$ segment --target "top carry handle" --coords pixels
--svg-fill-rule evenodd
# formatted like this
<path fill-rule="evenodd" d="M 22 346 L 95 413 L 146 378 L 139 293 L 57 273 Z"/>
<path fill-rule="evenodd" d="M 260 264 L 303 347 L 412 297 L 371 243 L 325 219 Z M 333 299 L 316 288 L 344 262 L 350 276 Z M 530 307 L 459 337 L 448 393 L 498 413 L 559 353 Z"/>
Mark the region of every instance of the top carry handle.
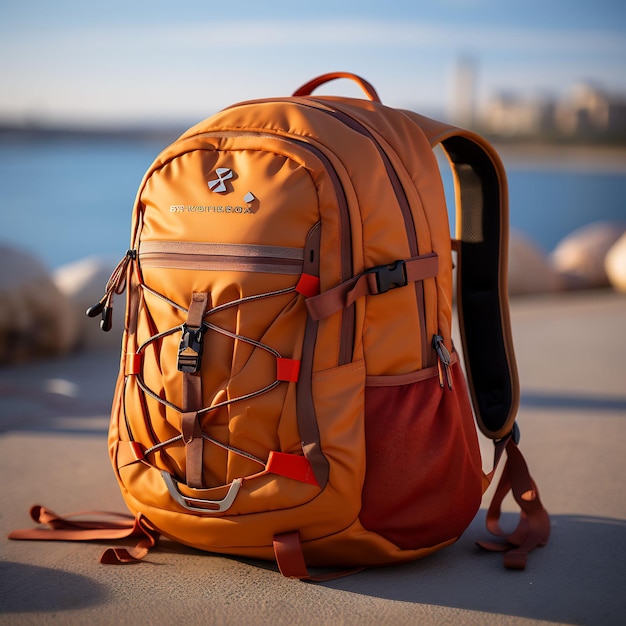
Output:
<path fill-rule="evenodd" d="M 354 74 L 347 72 L 333 72 L 321 75 L 311 80 L 300 87 L 293 93 L 293 97 L 310 96 L 314 90 L 320 86 L 326 83 L 334 80 L 343 78 L 351 80 L 357 83 L 361 88 L 370 101 L 382 103 L 373 85 L 363 78 Z"/>

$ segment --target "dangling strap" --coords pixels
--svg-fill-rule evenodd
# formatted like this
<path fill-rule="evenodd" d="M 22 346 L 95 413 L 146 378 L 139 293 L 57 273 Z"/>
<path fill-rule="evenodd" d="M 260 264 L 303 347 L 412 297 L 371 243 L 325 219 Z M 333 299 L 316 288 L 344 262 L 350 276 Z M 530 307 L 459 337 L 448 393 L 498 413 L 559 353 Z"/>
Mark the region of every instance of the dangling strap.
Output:
<path fill-rule="evenodd" d="M 106 564 L 121 564 L 137 562 L 146 556 L 150 548 L 155 545 L 159 534 L 149 527 L 145 519 L 140 513 L 134 517 L 130 515 L 97 511 L 81 513 L 75 513 L 62 517 L 40 505 L 35 505 L 30 510 L 30 516 L 36 523 L 49 525 L 48 529 L 40 528 L 16 530 L 7 535 L 9 539 L 18 540 L 96 541 L 136 537 L 140 539 L 135 546 L 130 548 L 109 548 L 102 554 L 100 562 Z M 80 520 L 70 519 L 85 515 L 97 515 L 117 518 L 121 521 L 87 520 Z"/>
<path fill-rule="evenodd" d="M 504 542 L 481 541 L 476 543 L 485 550 L 504 552 L 504 566 L 509 569 L 525 569 L 528 553 L 536 548 L 546 545 L 550 534 L 550 521 L 548 513 L 542 505 L 537 487 L 530 474 L 523 456 L 513 438 L 496 442 L 496 467 L 502 453 L 503 443 L 507 454 L 507 458 L 504 469 L 487 513 L 486 525 L 491 534 L 503 538 Z M 515 530 L 509 534 L 502 531 L 499 523 L 502 511 L 502 502 L 510 490 L 521 510 L 519 522 Z M 486 479 L 490 481 L 495 472 L 495 468 Z"/>

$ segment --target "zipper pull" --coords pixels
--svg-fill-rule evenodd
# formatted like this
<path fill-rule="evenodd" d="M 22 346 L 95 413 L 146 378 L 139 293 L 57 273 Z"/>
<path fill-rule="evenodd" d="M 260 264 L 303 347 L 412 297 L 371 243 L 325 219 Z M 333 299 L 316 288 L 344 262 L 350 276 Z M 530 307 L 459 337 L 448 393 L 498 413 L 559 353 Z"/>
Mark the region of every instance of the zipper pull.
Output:
<path fill-rule="evenodd" d="M 449 352 L 444 343 L 443 337 L 441 335 L 435 334 L 432 339 L 432 348 L 436 351 L 438 359 L 437 363 L 438 367 L 440 387 L 443 389 L 446 382 L 448 387 L 452 391 L 452 379 L 450 370 L 451 358 L 450 352 Z"/>
<path fill-rule="evenodd" d="M 113 271 L 105 287 L 105 293 L 99 302 L 90 307 L 86 311 L 86 315 L 90 317 L 95 317 L 101 314 L 102 318 L 100 323 L 100 327 L 103 331 L 107 332 L 111 329 L 112 325 L 113 303 L 114 295 L 123 293 L 126 286 L 126 271 L 129 263 L 137 258 L 137 252 L 133 249 L 129 249 Z"/>

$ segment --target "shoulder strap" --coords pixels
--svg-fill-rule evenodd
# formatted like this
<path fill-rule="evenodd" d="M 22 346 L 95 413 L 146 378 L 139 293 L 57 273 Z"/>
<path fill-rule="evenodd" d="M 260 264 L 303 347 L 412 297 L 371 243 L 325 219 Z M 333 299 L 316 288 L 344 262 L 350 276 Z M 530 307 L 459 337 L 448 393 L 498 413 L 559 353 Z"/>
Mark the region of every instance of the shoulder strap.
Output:
<path fill-rule="evenodd" d="M 464 357 L 471 395 L 479 428 L 488 437 L 498 439 L 510 433 L 513 427 L 519 403 L 519 385 L 510 325 L 507 284 L 508 258 L 508 190 L 505 171 L 500 159 L 491 145 L 478 135 L 413 113 L 411 117 L 422 129 L 433 147 L 441 145 L 450 163 L 454 177 L 456 206 L 457 300 Z"/>

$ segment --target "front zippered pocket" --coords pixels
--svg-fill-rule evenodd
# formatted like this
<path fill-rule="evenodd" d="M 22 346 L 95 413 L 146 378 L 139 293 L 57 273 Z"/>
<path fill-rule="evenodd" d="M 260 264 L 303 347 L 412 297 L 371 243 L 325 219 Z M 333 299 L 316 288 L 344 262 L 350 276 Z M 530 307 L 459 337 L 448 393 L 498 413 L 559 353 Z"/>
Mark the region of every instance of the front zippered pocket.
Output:
<path fill-rule="evenodd" d="M 302 273 L 304 254 L 304 248 L 242 244 L 158 240 L 160 241 L 141 241 L 138 255 L 140 266 L 146 269 L 163 268 L 197 270 L 260 272 L 297 275 Z"/>
<path fill-rule="evenodd" d="M 299 243 L 294 220 L 300 220 L 302 204 L 300 193 L 292 190 L 290 181 L 281 186 L 272 167 L 258 167 L 260 155 L 281 159 L 303 169 L 317 190 L 319 211 L 328 211 L 332 206 L 334 215 L 318 213 L 317 220 L 330 224 L 324 235 L 330 241 L 338 241 L 331 251 L 337 255 L 336 274 L 322 276 L 327 288 L 352 277 L 353 271 L 351 223 L 344 182 L 350 180 L 346 172 L 339 174 L 333 163 L 320 146 L 297 136 L 283 136 L 266 131 L 223 130 L 206 132 L 180 139 L 176 154 L 172 151 L 156 163 L 140 193 L 139 210 L 142 221 L 142 241 L 157 241 L 164 231 L 172 232 L 176 239 L 178 225 L 152 228 L 150 215 L 153 209 L 158 208 L 162 216 L 176 220 L 193 220 L 212 237 L 212 232 L 232 235 L 232 244 L 256 245 L 256 241 L 265 240 L 271 245 L 287 236 L 290 245 Z M 171 195 L 158 207 L 152 202 L 144 202 L 145 195 L 154 196 L 150 187 L 159 170 L 190 158 L 193 153 L 203 154 L 200 158 L 210 162 L 192 184 L 193 190 L 183 189 L 182 197 Z M 352 361 L 355 341 L 355 317 L 354 306 L 342 311 L 339 336 L 339 349 L 336 364 L 341 365 Z M 227 193 L 207 195 L 206 184 L 218 169 L 246 174 L 240 178 L 227 178 Z M 288 197 L 290 210 L 282 209 L 281 219 L 268 218 L 268 212 L 275 212 L 276 197 L 281 204 Z M 203 243 L 196 233 L 185 233 L 180 240 Z M 252 210 L 245 210 L 245 197 L 254 197 Z M 247 155 L 251 160 L 238 167 L 239 155 Z M 214 219 L 230 221 L 214 229 L 212 223 Z M 257 188 L 250 180 L 261 181 L 262 190 Z M 176 174 L 164 178 L 175 184 Z M 265 225 L 259 227 L 249 225 L 259 220 Z M 322 188 L 320 174 L 323 173 L 326 183 Z M 327 267 L 333 266 L 326 254 Z M 261 178 L 256 178 L 256 169 L 261 172 Z M 268 266 L 273 266 L 275 262 L 272 258 Z M 239 194 L 231 193 L 236 188 Z M 135 247 L 140 242 L 135 238 Z"/>

